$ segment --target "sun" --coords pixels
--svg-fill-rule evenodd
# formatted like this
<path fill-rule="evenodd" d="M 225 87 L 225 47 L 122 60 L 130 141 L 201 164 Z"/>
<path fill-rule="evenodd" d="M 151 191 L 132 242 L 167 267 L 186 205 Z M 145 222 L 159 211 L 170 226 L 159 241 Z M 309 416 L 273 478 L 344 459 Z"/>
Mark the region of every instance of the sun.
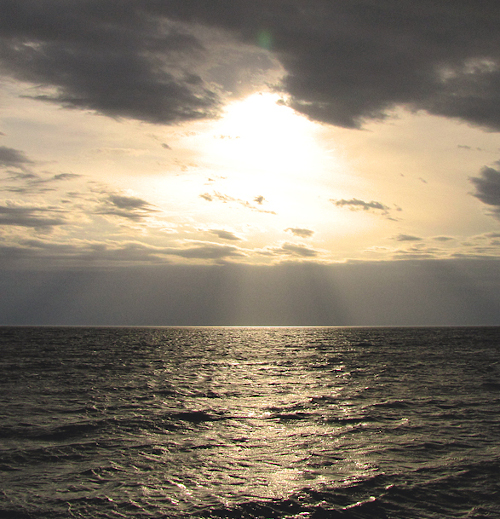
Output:
<path fill-rule="evenodd" d="M 216 126 L 216 130 L 220 131 L 221 146 L 213 148 L 215 152 L 223 152 L 226 161 L 230 161 L 242 168 L 263 171 L 270 171 L 274 173 L 300 171 L 314 158 L 316 152 L 314 138 L 315 124 L 285 105 L 284 101 L 278 94 L 268 93 L 256 93 L 241 101 L 234 102 L 227 107 L 224 116 Z"/>
<path fill-rule="evenodd" d="M 319 145 L 316 136 L 318 125 L 292 110 L 277 93 L 258 93 L 228 105 L 222 118 L 213 125 L 212 141 L 205 145 L 204 155 L 213 170 L 221 172 L 226 178 L 225 188 L 230 189 L 233 196 L 245 197 L 251 192 L 257 196 L 262 196 L 269 200 L 273 200 L 274 208 L 281 211 L 293 208 L 293 201 L 297 193 L 309 189 L 303 183 L 310 185 L 313 176 L 324 169 L 324 152 Z"/>

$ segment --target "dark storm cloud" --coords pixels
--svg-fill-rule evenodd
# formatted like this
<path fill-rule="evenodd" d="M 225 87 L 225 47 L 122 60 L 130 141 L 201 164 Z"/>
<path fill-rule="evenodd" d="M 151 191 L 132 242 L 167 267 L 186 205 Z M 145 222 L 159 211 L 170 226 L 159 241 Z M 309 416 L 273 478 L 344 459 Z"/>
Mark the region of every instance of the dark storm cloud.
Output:
<path fill-rule="evenodd" d="M 231 50 L 235 50 L 234 39 L 243 44 L 264 47 L 282 64 L 284 75 L 281 87 L 291 106 L 317 120 L 351 128 L 358 128 L 368 119 L 381 119 L 396 105 L 459 119 L 500 131 L 500 7 L 497 0 L 440 2 L 432 0 L 361 0 L 354 2 L 335 0 L 317 0 L 313 2 L 248 0 L 171 0 L 167 2 L 156 0 L 82 0 L 78 2 L 59 0 L 2 0 L 0 55 L 5 72 L 19 79 L 56 90 L 39 94 L 39 98 L 72 107 L 95 110 L 104 114 L 164 123 L 209 116 L 216 113 L 220 100 L 217 92 L 207 79 L 211 73 L 222 87 L 230 91 L 237 82 L 235 73 L 222 57 L 214 59 L 209 39 L 200 40 L 201 26 L 217 29 L 219 42 L 224 40 Z M 199 66 L 204 60 L 207 65 L 204 70 Z"/>
<path fill-rule="evenodd" d="M 284 232 L 290 232 L 295 236 L 297 236 L 303 238 L 309 238 L 313 236 L 314 232 L 314 231 L 308 229 L 298 228 L 288 228 L 284 230 L 286 231 Z"/>
<path fill-rule="evenodd" d="M 471 178 L 470 180 L 474 185 L 477 192 L 472 194 L 482 202 L 492 207 L 492 214 L 498 219 L 500 219 L 500 171 L 490 167 L 483 167 L 480 172 L 480 176 Z"/>
<path fill-rule="evenodd" d="M 227 240 L 236 241 L 240 241 L 241 239 L 233 233 L 225 230 L 218 230 L 214 229 L 209 232 L 217 236 L 222 239 Z"/>
<path fill-rule="evenodd" d="M 43 208 L 23 206 L 13 205 L 0 205 L 0 226 L 3 225 L 18 226 L 36 228 L 47 228 L 66 224 L 65 220 L 60 217 L 53 217 L 54 210 L 49 208 Z"/>
<path fill-rule="evenodd" d="M 335 206 L 340 207 L 346 207 L 352 210 L 358 210 L 371 211 L 376 210 L 381 211 L 387 215 L 390 208 L 379 202 L 373 201 L 368 202 L 358 199 L 354 198 L 349 200 L 342 199 L 338 200 L 332 199 L 330 200 Z"/>
<path fill-rule="evenodd" d="M 24 167 L 33 163 L 22 151 L 7 147 L 3 146 L 0 146 L 0 167 L 12 167 L 19 168 L 23 169 Z"/>

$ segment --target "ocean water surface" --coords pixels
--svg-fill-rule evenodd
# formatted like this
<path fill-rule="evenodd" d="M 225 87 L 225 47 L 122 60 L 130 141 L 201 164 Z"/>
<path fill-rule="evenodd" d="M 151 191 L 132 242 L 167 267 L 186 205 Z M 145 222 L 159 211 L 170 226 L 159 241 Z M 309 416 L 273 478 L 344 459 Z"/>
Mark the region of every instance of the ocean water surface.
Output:
<path fill-rule="evenodd" d="M 76 328 L 2 327 L 0 333 L 0 519 L 55 518 L 166 518 L 201 517 L 282 518 L 500 518 L 500 328 Z"/>

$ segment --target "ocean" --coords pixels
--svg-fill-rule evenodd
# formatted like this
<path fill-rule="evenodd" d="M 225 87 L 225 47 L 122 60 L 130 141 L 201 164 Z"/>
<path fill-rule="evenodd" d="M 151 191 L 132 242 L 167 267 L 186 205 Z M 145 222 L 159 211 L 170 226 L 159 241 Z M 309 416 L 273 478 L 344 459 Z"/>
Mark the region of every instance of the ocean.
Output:
<path fill-rule="evenodd" d="M 99 328 L 1 327 L 0 332 L 0 519 L 65 518 L 420 518 L 500 518 L 500 328 L 266 328 L 212 327 L 194 328 Z"/>

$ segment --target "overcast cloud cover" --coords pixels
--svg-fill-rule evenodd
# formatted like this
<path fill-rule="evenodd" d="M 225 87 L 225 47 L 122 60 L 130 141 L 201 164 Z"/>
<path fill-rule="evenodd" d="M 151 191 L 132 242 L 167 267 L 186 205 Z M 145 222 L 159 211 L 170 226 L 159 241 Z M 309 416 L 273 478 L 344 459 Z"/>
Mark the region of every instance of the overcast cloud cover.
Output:
<path fill-rule="evenodd" d="M 500 324 L 500 166 L 500 3 L 496 0 L 439 2 L 427 0 L 313 0 L 0 0 L 0 68 L 4 98 L 0 132 L 0 291 L 0 324 L 496 324 Z M 277 94 L 280 107 L 289 107 L 313 122 L 342 151 L 366 162 L 361 173 L 326 171 L 313 194 L 300 187 L 288 214 L 275 195 L 287 192 L 295 177 L 282 175 L 267 192 L 267 178 L 258 185 L 258 175 L 247 171 L 237 190 L 231 187 L 232 162 L 221 172 L 203 155 L 205 124 L 223 120 L 227 104 L 259 91 Z M 404 146 L 388 131 L 411 113 L 419 124 L 428 124 L 430 138 L 416 151 L 419 140 L 408 130 Z M 244 128 L 210 136 L 213 150 L 244 141 Z M 171 184 L 141 192 L 136 188 L 161 171 Z M 347 241 L 359 239 L 364 225 L 363 257 L 350 252 Z M 293 152 L 298 146 L 290 138 L 274 148 L 278 156 Z M 300 195 L 324 216 L 302 208 Z M 403 155 L 424 157 L 417 168 Z M 303 172 L 313 187 L 314 164 Z M 385 239 L 369 239 L 377 225 Z M 248 163 L 262 152 L 257 145 L 248 156 Z M 191 192 L 185 186 L 204 177 Z M 381 143 L 394 142 L 390 155 Z M 328 231 L 339 235 L 333 246 Z"/>

